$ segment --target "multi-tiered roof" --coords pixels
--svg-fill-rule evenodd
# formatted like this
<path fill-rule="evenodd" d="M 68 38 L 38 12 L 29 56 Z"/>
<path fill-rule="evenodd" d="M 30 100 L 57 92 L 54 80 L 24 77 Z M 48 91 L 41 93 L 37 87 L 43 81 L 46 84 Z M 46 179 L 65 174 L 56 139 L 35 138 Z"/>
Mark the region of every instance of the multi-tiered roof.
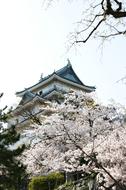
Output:
<path fill-rule="evenodd" d="M 89 93 L 96 90 L 94 86 L 88 86 L 84 84 L 83 83 L 79 78 L 74 71 L 70 62 L 69 60 L 68 63 L 65 67 L 64 67 L 43 78 L 41 78 L 39 82 L 32 86 L 22 91 L 16 93 L 16 94 L 18 97 L 22 97 L 20 104 L 24 104 L 38 97 L 40 99 L 50 99 L 56 95 L 62 94 L 67 92 L 72 89 L 77 90 L 81 90 L 86 92 Z"/>

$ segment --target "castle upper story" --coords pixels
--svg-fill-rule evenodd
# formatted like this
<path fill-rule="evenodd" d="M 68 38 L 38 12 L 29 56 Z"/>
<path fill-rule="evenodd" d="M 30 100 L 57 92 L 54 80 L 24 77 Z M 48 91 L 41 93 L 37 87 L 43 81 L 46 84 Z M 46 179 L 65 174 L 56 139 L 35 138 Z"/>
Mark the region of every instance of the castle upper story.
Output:
<path fill-rule="evenodd" d="M 39 82 L 21 91 L 16 93 L 16 97 L 17 96 L 22 98 L 20 104 L 21 105 L 33 100 L 34 98 L 38 97 L 44 99 L 53 100 L 61 96 L 62 94 L 67 93 L 71 90 L 80 90 L 85 92 L 88 93 L 95 91 L 96 88 L 93 86 L 89 86 L 84 84 L 79 78 L 73 69 L 71 64 L 69 60 L 68 59 L 68 64 L 62 68 L 45 77 L 40 79 Z"/>

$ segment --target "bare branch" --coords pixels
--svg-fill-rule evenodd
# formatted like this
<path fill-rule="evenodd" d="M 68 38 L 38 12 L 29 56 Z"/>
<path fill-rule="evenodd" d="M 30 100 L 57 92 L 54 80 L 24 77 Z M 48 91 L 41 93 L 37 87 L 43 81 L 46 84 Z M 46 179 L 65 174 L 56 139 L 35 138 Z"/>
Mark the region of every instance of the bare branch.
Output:
<path fill-rule="evenodd" d="M 119 31 L 116 33 L 112 33 L 108 35 L 101 35 L 100 37 L 104 38 L 108 38 L 120 35 L 122 35 L 126 34 L 126 30 L 124 31 Z"/>
<path fill-rule="evenodd" d="M 105 15 L 103 14 L 97 14 L 99 15 L 95 15 L 94 19 L 89 21 L 90 23 L 87 28 L 84 29 L 78 32 L 77 31 L 77 35 L 78 35 L 83 32 L 89 29 L 95 21 L 97 17 L 100 17 Z"/>
<path fill-rule="evenodd" d="M 96 29 L 97 31 L 97 29 L 101 24 L 104 20 L 105 22 L 105 18 L 104 18 L 102 19 L 101 19 L 97 25 L 95 27 L 90 33 L 86 39 L 84 40 L 77 40 L 76 43 L 81 43 L 79 42 L 86 43 L 87 41 L 92 35 L 95 31 Z"/>

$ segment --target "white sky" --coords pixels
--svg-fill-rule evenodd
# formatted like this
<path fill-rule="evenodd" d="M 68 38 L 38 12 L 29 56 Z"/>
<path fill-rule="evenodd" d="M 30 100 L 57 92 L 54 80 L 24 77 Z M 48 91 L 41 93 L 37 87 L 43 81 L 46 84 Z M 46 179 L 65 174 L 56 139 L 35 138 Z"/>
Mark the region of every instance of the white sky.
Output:
<path fill-rule="evenodd" d="M 17 99 L 15 95 L 15 91 L 20 91 L 38 82 L 41 74 L 47 75 L 67 64 L 67 58 L 70 59 L 75 71 L 81 80 L 87 85 L 95 85 L 97 88 L 97 94 L 100 100 L 105 103 L 112 98 L 117 102 L 124 104 L 126 104 L 126 87 L 124 84 L 115 82 L 126 74 L 126 65 L 125 61 L 126 47 L 126 38 L 122 37 L 116 39 L 106 44 L 103 50 L 103 54 L 102 54 L 97 41 L 90 40 L 86 45 L 82 45 L 77 51 L 72 50 L 66 53 L 66 45 L 68 33 L 74 30 L 76 20 L 77 22 L 81 15 L 81 11 L 82 6 L 81 1 L 70 3 L 61 0 L 60 3 L 55 3 L 52 7 L 45 11 L 42 5 L 42 0 L 0 0 L 0 73 L 0 91 L 5 93 L 4 100 L 4 104 L 13 105 Z"/>

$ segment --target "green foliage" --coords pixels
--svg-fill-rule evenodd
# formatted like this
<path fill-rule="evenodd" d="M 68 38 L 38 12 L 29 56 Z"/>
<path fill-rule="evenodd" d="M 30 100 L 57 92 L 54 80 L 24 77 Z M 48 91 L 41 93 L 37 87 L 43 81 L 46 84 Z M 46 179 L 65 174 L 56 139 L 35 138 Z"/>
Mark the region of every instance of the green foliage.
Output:
<path fill-rule="evenodd" d="M 75 187 L 74 182 L 70 181 L 66 183 L 59 189 L 70 190 L 71 190 Z M 58 189 L 57 188 L 57 190 L 58 190 Z"/>
<path fill-rule="evenodd" d="M 52 190 L 60 185 L 64 183 L 65 179 L 64 181 L 64 175 L 61 173 L 57 172 L 55 173 L 56 172 L 52 173 L 46 176 L 33 177 L 30 182 L 29 185 L 29 190 Z"/>
<path fill-rule="evenodd" d="M 20 135 L 16 133 L 15 126 L 13 126 L 7 127 L 7 122 L 8 114 L 5 114 L 3 109 L 1 110 L 0 111 L 0 190 L 20 190 L 25 177 L 26 177 L 25 167 L 24 167 L 19 158 L 22 153 L 24 150 L 25 146 L 23 145 L 19 147 L 14 146 L 20 139 Z"/>

